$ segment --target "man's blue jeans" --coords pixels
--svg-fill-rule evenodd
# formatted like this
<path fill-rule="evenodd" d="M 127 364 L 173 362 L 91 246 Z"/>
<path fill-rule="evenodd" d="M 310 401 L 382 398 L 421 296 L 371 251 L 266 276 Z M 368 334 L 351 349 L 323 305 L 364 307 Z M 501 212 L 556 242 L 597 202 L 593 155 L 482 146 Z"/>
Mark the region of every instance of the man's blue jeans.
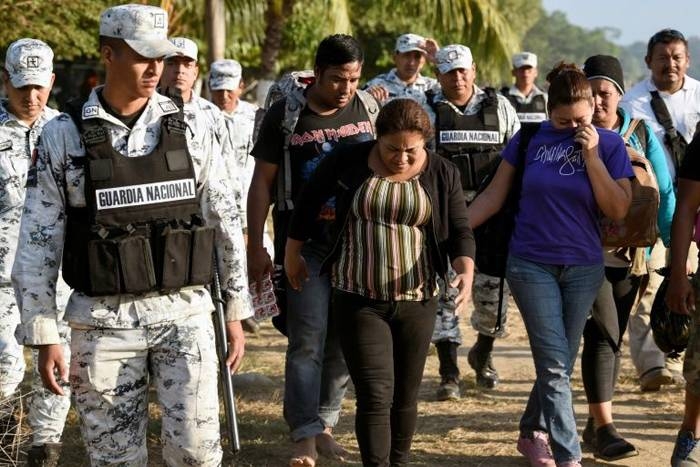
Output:
<path fill-rule="evenodd" d="M 284 416 L 290 428 L 291 438 L 294 442 L 320 434 L 326 427 L 334 427 L 338 421 L 342 400 L 344 396 L 349 376 L 334 326 L 329 325 L 329 314 L 331 286 L 329 274 L 320 274 L 321 263 L 328 249 L 312 241 L 307 243 L 302 250 L 310 279 L 304 283 L 301 291 L 294 291 L 287 282 L 287 313 L 288 346 L 286 354 L 285 373 Z"/>
<path fill-rule="evenodd" d="M 554 458 L 557 463 L 582 459 L 571 396 L 570 379 L 586 320 L 604 277 L 604 264 L 588 266 L 564 266 L 541 264 L 510 255 L 506 275 L 511 291 L 520 311 L 527 331 L 536 370 L 536 380 L 520 423 L 520 431 L 525 434 L 540 430 L 548 433 Z"/>

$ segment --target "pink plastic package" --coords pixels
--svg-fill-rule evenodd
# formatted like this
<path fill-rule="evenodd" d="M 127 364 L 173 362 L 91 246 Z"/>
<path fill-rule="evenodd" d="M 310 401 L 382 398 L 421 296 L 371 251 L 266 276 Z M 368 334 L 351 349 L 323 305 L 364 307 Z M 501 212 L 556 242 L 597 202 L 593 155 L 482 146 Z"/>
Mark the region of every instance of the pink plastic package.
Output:
<path fill-rule="evenodd" d="M 256 291 L 256 285 L 253 281 L 249 286 L 254 309 L 254 319 L 257 321 L 262 321 L 273 317 L 279 315 L 279 309 L 276 302 L 276 298 L 273 283 L 269 274 L 267 274 L 262 282 L 262 286 L 260 291 Z"/>

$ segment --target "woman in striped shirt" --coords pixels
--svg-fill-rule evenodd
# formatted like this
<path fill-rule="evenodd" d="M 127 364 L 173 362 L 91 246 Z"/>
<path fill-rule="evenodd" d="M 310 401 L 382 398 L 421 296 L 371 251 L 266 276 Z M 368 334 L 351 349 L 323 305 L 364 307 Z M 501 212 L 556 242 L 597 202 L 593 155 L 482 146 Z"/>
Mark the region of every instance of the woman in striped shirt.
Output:
<path fill-rule="evenodd" d="M 417 398 L 437 309 L 437 276 L 446 274 L 448 257 L 457 274 L 451 285 L 460 291 L 455 301 L 459 310 L 468 302 L 473 276 L 474 240 L 468 223 L 458 170 L 452 163 L 427 150 L 424 143 L 432 134 L 429 117 L 419 104 L 409 99 L 397 99 L 387 104 L 381 111 L 376 122 L 377 140 L 338 148 L 323 161 L 300 195 L 291 223 L 286 249 L 285 268 L 291 287 L 302 288 L 307 272 L 300 250 L 323 203 L 335 196 L 334 248 L 323 264 L 332 271 L 333 297 L 332 320 L 341 330 L 341 344 L 356 391 L 356 433 L 363 463 L 367 466 L 407 465 L 417 417 Z"/>

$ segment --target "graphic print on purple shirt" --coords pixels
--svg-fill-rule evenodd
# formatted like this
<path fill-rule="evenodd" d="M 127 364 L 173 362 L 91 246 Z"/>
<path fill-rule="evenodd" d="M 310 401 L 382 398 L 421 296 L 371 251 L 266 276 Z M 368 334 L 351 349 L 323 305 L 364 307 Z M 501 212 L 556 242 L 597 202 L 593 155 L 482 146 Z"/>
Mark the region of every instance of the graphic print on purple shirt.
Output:
<path fill-rule="evenodd" d="M 575 129 L 555 129 L 548 121 L 543 123 L 539 131 L 531 141 L 526 155 L 520 206 L 510 244 L 510 253 L 528 260 L 545 264 L 566 265 L 591 265 L 603 262 L 599 225 L 600 211 L 596 202 L 586 170 L 581 146 L 574 142 Z M 596 127 L 599 135 L 598 154 L 614 180 L 633 177 L 633 173 L 622 138 L 615 132 Z M 517 133 L 504 150 L 502 155 L 511 165 L 515 165 L 519 137 Z"/>

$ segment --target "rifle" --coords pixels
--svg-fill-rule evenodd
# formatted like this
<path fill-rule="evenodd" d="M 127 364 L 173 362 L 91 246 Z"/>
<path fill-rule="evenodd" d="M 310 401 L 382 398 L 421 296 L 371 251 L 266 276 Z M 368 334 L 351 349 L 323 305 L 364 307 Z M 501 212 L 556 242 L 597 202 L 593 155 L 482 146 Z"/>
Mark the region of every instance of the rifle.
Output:
<path fill-rule="evenodd" d="M 222 298 L 220 280 L 218 269 L 218 262 L 215 254 L 214 259 L 214 271 L 213 280 L 211 286 L 211 292 L 212 298 L 215 308 L 213 315 L 217 351 L 219 362 L 227 427 L 228 436 L 232 452 L 235 454 L 240 451 L 240 445 L 234 390 L 232 380 L 232 376 L 226 364 L 228 352 L 228 346 L 225 315 L 225 303 Z"/>

